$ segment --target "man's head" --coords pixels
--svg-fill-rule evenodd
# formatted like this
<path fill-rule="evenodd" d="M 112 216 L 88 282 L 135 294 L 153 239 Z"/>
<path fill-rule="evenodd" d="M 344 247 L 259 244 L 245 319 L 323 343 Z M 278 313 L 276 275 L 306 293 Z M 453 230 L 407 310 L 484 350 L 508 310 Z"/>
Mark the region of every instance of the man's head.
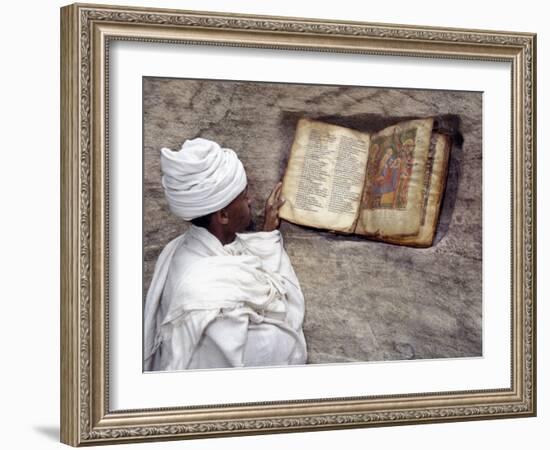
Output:
<path fill-rule="evenodd" d="M 213 213 L 190 220 L 195 225 L 211 230 L 223 230 L 229 234 L 243 232 L 250 226 L 252 221 L 251 204 L 251 200 L 248 194 L 248 186 L 244 191 L 239 194 L 229 205 Z"/>
<path fill-rule="evenodd" d="M 244 167 L 233 150 L 222 148 L 215 142 L 205 139 L 198 138 L 186 141 L 178 152 L 165 148 L 161 150 L 162 183 L 169 206 L 173 213 L 197 225 L 210 229 L 214 226 L 232 233 L 244 231 L 251 222 L 250 202 L 247 191 L 247 181 Z"/>

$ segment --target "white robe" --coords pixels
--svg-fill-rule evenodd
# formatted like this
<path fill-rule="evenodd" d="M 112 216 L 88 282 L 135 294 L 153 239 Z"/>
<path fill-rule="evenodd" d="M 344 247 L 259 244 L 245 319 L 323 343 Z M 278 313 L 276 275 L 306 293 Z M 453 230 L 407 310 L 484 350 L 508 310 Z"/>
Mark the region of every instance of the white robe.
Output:
<path fill-rule="evenodd" d="M 239 234 L 232 243 L 224 245 L 206 229 L 192 225 L 189 230 L 169 243 L 159 256 L 146 301 L 144 315 L 144 367 L 146 371 L 274 365 L 304 364 L 307 356 L 305 340 L 302 329 L 304 313 L 304 300 L 298 281 L 282 243 L 282 238 L 279 231 Z"/>

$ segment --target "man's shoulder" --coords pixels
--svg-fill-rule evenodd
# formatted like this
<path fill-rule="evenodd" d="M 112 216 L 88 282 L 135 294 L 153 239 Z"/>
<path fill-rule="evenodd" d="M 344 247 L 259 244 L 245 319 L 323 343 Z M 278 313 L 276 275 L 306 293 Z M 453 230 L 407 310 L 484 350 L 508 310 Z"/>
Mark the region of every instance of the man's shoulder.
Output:
<path fill-rule="evenodd" d="M 207 255 L 203 255 L 198 252 L 194 246 L 190 245 L 189 241 L 185 239 L 185 235 L 175 250 L 174 255 L 172 262 L 174 264 L 186 264 L 197 260 L 202 258 L 207 257 Z"/>

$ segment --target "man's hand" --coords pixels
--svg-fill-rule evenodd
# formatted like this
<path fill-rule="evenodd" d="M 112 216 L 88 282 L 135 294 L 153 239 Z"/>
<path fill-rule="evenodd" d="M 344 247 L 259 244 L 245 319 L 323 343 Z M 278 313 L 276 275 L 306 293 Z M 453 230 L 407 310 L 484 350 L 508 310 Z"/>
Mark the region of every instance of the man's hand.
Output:
<path fill-rule="evenodd" d="M 278 228 L 280 222 L 278 214 L 279 208 L 285 203 L 285 199 L 281 197 L 282 183 L 283 182 L 279 182 L 275 187 L 266 201 L 264 219 L 263 231 L 272 231 Z"/>

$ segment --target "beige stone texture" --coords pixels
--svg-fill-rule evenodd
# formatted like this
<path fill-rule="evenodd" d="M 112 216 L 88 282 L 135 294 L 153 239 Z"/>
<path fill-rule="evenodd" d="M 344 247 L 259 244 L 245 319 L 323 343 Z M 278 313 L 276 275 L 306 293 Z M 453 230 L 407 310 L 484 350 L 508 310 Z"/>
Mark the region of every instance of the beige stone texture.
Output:
<path fill-rule="evenodd" d="M 482 347 L 482 93 L 470 92 L 241 82 L 178 79 L 144 78 L 144 175 L 143 188 L 144 214 L 143 245 L 144 267 L 143 288 L 145 297 L 157 256 L 165 244 L 185 230 L 188 224 L 169 213 L 160 182 L 159 152 L 161 147 L 179 149 L 184 140 L 196 137 L 208 138 L 236 151 L 246 167 L 256 223 L 262 223 L 263 205 L 270 191 L 283 175 L 297 120 L 306 117 L 346 126 L 363 131 L 376 131 L 402 120 L 430 116 L 446 116 L 456 127 L 450 159 L 448 179 L 434 246 L 424 250 L 371 241 L 361 237 L 337 235 L 284 222 L 281 227 L 285 245 L 301 284 L 306 300 L 305 332 L 309 353 L 308 363 L 325 363 L 481 356 Z"/>

